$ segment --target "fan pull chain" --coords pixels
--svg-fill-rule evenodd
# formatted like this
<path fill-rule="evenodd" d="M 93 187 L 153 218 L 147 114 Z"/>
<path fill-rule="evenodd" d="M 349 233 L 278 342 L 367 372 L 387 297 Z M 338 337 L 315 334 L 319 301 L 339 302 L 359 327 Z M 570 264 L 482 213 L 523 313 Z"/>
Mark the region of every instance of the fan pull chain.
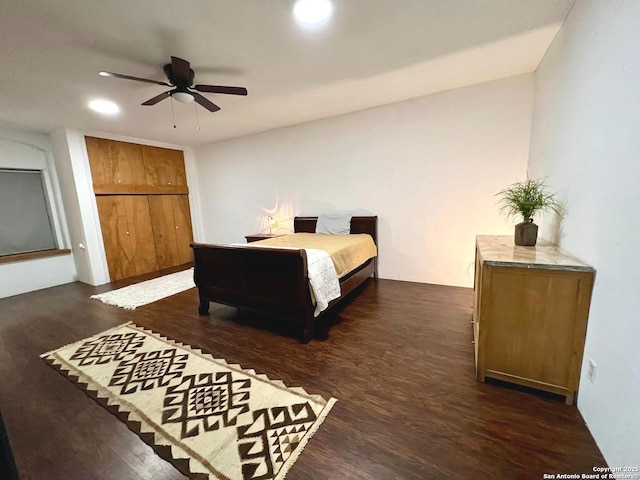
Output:
<path fill-rule="evenodd" d="M 170 97 L 171 103 L 172 114 L 173 122 L 173 128 L 176 128 L 175 117 L 174 105 L 173 101 L 173 97 Z"/>
<path fill-rule="evenodd" d="M 199 121 L 198 110 L 196 102 L 193 102 L 195 111 L 196 119 L 197 131 L 201 130 L 200 129 Z"/>

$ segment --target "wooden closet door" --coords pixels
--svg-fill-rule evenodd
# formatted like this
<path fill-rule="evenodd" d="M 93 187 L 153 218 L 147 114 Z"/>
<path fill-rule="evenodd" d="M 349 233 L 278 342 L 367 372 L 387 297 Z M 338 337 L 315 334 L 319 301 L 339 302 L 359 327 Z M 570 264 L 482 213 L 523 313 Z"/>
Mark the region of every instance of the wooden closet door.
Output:
<path fill-rule="evenodd" d="M 180 264 L 188 263 L 193 261 L 193 251 L 190 245 L 193 240 L 192 227 L 190 215 L 189 201 L 187 195 L 172 195 L 172 202 L 174 217 L 178 256 Z"/>
<path fill-rule="evenodd" d="M 149 195 L 148 199 L 153 229 L 158 268 L 165 268 L 180 264 L 177 242 L 176 237 L 176 232 L 171 195 Z"/>
<path fill-rule="evenodd" d="M 111 279 L 115 280 L 151 272 L 157 270 L 156 255 L 151 220 L 148 203 L 145 196 L 119 195 L 96 196 L 96 197 L 107 261 Z"/>
<path fill-rule="evenodd" d="M 192 233 L 188 195 L 149 195 L 149 203 L 155 240 L 158 268 L 164 268 L 193 262 L 193 254 L 190 245 L 192 241 Z"/>
<path fill-rule="evenodd" d="M 128 227 L 128 221 L 124 202 L 117 196 L 96 196 L 96 199 L 99 215 L 103 239 L 110 277 L 115 280 L 132 276 L 136 274 Z"/>
<path fill-rule="evenodd" d="M 142 195 L 125 195 L 124 199 L 128 216 L 132 250 L 133 254 L 136 273 L 138 275 L 158 270 L 158 264 L 156 260 L 157 253 L 155 248 L 154 235 L 147 196 Z"/>
<path fill-rule="evenodd" d="M 186 186 L 186 174 L 183 155 L 182 151 L 149 146 L 143 146 L 142 151 L 146 176 L 146 184 L 154 186 Z"/>
<path fill-rule="evenodd" d="M 85 137 L 88 155 L 94 186 L 114 185 L 127 186 L 135 186 L 146 185 L 146 175 L 142 149 L 142 145 L 91 137 Z"/>

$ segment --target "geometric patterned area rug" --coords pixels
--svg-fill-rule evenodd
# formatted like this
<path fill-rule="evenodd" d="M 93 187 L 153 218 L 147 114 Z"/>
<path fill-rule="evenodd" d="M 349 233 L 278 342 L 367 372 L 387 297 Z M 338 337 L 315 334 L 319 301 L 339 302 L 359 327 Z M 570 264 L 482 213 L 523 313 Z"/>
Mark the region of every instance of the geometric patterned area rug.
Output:
<path fill-rule="evenodd" d="M 186 270 L 156 278 L 100 294 L 92 295 L 90 298 L 99 300 L 106 304 L 112 305 L 127 309 L 132 310 L 139 306 L 145 305 L 195 287 L 193 276 L 193 268 Z"/>
<path fill-rule="evenodd" d="M 75 343 L 41 355 L 44 360 L 122 420 L 158 453 L 191 478 L 230 480 L 283 479 L 337 400 L 309 394 L 301 388 L 284 386 L 283 382 L 227 362 L 132 324 L 128 323 Z"/>

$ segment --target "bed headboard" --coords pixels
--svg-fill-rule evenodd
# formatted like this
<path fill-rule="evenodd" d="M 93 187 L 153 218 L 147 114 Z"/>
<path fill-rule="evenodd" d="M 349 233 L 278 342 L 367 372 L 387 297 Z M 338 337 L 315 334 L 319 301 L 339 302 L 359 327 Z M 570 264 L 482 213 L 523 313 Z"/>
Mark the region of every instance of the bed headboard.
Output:
<path fill-rule="evenodd" d="M 377 216 L 353 216 L 351 219 L 351 233 L 354 234 L 364 233 L 368 234 L 372 237 L 375 244 L 377 245 Z M 294 217 L 294 231 L 297 233 L 315 233 L 317 220 L 318 216 L 308 217 Z"/>

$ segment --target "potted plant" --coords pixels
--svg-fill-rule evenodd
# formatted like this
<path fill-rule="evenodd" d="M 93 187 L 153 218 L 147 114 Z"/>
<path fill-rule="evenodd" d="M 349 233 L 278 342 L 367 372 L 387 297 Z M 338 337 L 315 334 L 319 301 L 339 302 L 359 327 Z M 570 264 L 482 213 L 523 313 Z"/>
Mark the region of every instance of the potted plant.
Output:
<path fill-rule="evenodd" d="M 522 217 L 522 221 L 515 226 L 515 234 L 514 239 L 516 245 L 527 246 L 535 246 L 537 239 L 538 226 L 533 221 L 533 217 L 537 212 L 551 210 L 559 214 L 561 213 L 561 205 L 555 198 L 555 194 L 550 194 L 546 192 L 546 186 L 543 179 L 528 179 L 525 181 L 517 182 L 502 190 L 496 194 L 500 199 L 500 212 L 504 214 L 508 217 Z"/>

